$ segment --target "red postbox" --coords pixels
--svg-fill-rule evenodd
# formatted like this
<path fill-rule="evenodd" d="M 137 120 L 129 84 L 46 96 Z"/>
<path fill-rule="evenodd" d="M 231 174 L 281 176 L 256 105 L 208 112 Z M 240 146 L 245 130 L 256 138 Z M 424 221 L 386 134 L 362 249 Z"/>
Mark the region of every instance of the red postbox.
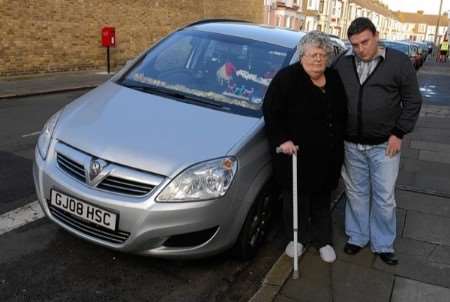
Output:
<path fill-rule="evenodd" d="M 115 40 L 116 42 L 115 35 L 115 28 L 113 27 L 103 27 L 102 30 L 102 45 L 105 47 L 115 47 Z"/>
<path fill-rule="evenodd" d="M 101 38 L 103 46 L 106 47 L 107 53 L 107 67 L 108 75 L 110 72 L 110 47 L 115 47 L 116 40 L 115 35 L 115 28 L 113 27 L 108 27 L 106 26 L 102 28 L 102 38 Z"/>

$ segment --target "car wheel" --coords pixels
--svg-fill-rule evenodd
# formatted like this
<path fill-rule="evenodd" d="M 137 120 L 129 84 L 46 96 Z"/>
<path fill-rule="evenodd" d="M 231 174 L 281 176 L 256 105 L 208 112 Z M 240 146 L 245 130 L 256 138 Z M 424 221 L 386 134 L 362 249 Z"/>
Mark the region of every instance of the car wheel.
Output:
<path fill-rule="evenodd" d="M 264 240 L 269 229 L 270 223 L 274 213 L 273 201 L 275 196 L 272 185 L 266 184 L 262 189 L 258 195 L 248 213 L 236 243 L 231 253 L 236 257 L 242 260 L 247 260 L 255 256 L 257 250 Z"/>

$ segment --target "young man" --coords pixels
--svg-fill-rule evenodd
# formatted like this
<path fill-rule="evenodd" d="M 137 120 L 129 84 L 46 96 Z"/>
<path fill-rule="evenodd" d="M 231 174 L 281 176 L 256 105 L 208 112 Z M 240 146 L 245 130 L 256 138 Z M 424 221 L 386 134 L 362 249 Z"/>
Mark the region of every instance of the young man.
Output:
<path fill-rule="evenodd" d="M 342 78 L 348 98 L 348 115 L 345 139 L 345 157 L 342 175 L 345 183 L 347 199 L 345 229 L 349 238 L 343 250 L 348 254 L 354 255 L 370 242 L 371 250 L 387 264 L 395 265 L 399 262 L 394 253 L 394 242 L 396 235 L 396 219 L 394 191 L 399 168 L 401 144 L 403 136 L 412 130 L 418 117 L 422 101 L 414 68 L 407 56 L 393 49 L 378 47 L 379 35 L 373 23 L 367 18 L 357 18 L 350 25 L 347 34 L 353 49 L 339 58 L 334 65 Z"/>
<path fill-rule="evenodd" d="M 446 39 L 440 44 L 440 48 L 439 61 L 441 63 L 446 63 L 448 54 L 449 46 L 448 40 Z"/>

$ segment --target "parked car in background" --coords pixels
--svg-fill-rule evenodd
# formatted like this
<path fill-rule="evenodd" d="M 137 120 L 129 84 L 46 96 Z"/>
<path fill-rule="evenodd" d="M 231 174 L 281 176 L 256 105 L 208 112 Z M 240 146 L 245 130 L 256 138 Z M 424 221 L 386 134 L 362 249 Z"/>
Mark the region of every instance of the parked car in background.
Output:
<path fill-rule="evenodd" d="M 419 54 L 417 46 L 413 45 L 413 44 L 401 41 L 384 40 L 380 40 L 380 45 L 386 47 L 398 50 L 398 51 L 402 52 L 408 56 L 415 69 L 417 70 L 421 67 L 423 63 L 422 60 L 422 56 Z"/>
<path fill-rule="evenodd" d="M 330 35 L 328 35 L 331 41 L 332 41 L 333 47 L 334 56 L 336 56 L 347 49 L 347 48 L 346 44 L 337 36 L 333 35 L 328 34 Z"/>
<path fill-rule="evenodd" d="M 272 213 L 272 204 L 275 199 L 271 178 L 272 173 L 271 152 L 263 130 L 264 123 L 261 107 L 266 90 L 272 78 L 280 68 L 298 61 L 297 44 L 304 33 L 242 22 L 210 20 L 195 23 L 173 32 L 150 49 L 133 60 L 110 80 L 72 102 L 52 116 L 45 125 L 35 149 L 34 178 L 38 199 L 47 217 L 70 233 L 96 244 L 119 251 L 162 257 L 200 257 L 215 254 L 232 248 L 239 257 L 248 258 L 253 255 L 264 238 Z"/>
<path fill-rule="evenodd" d="M 345 39 L 343 40 L 346 50 L 347 50 L 351 48 L 352 48 L 351 42 L 349 40 Z"/>
<path fill-rule="evenodd" d="M 432 54 L 434 46 L 434 42 L 430 41 L 421 41 L 426 44 L 428 49 L 428 53 L 429 55 Z"/>
<path fill-rule="evenodd" d="M 415 41 L 411 42 L 419 48 L 419 51 L 423 59 L 423 62 L 425 62 L 429 54 L 429 52 L 428 45 L 422 42 Z"/>
<path fill-rule="evenodd" d="M 427 46 L 424 44 L 419 42 L 408 40 L 404 40 L 401 42 L 404 42 L 414 46 L 417 48 L 417 51 L 420 57 L 420 66 L 418 67 L 421 67 L 424 63 L 425 62 L 428 55 L 428 46 Z"/>

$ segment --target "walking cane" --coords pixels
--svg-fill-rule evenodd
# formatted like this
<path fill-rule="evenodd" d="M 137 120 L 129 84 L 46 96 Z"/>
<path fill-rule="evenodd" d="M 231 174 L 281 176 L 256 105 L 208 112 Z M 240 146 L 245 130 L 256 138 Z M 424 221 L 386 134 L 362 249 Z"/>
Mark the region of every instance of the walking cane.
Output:
<path fill-rule="evenodd" d="M 293 233 L 294 251 L 294 255 L 293 262 L 294 266 L 293 275 L 293 279 L 298 279 L 299 275 L 298 268 L 298 253 L 297 249 L 298 241 L 298 212 L 297 207 L 298 209 L 297 175 L 297 156 L 294 152 L 292 155 L 292 162 L 293 184 Z M 281 153 L 281 147 L 276 147 L 276 153 Z M 298 146 L 295 147 L 298 149 Z"/>

